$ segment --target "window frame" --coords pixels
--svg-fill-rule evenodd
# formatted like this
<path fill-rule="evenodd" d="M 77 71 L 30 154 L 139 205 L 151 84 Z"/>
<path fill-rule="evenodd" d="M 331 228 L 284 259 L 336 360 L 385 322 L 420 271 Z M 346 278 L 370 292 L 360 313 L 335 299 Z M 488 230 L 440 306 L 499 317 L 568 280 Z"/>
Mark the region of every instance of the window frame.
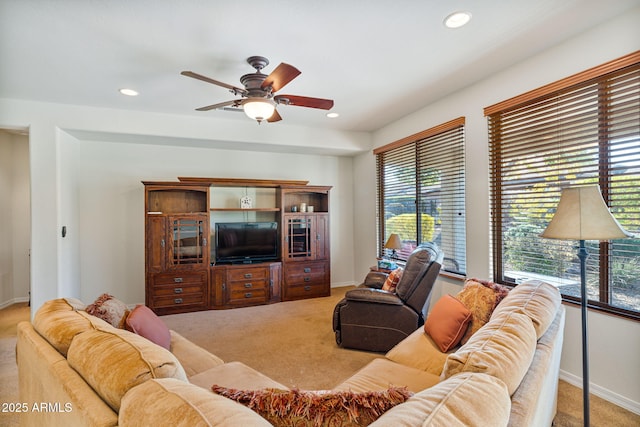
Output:
<path fill-rule="evenodd" d="M 445 218 L 450 217 L 446 223 L 447 231 L 442 246 L 454 246 L 457 254 L 445 254 L 445 260 L 442 271 L 457 276 L 466 276 L 466 253 L 465 172 L 465 117 L 461 117 L 414 134 L 373 150 L 376 160 L 377 204 L 376 208 L 377 232 L 377 254 L 382 258 L 385 254 L 384 246 L 387 236 L 385 221 L 385 191 L 388 187 L 384 181 L 384 159 L 394 159 L 410 170 L 405 174 L 413 181 L 415 211 L 409 212 L 415 215 L 416 234 L 415 239 L 416 245 L 423 243 L 421 235 L 423 231 L 421 221 L 426 205 L 423 201 L 421 175 L 438 166 L 438 192 L 444 184 L 455 189 L 445 192 L 438 200 L 440 204 L 440 214 L 438 218 L 445 224 Z M 454 148 L 459 152 L 451 161 L 445 158 Z M 430 147 L 435 154 L 437 148 L 440 157 L 427 155 Z M 449 206 L 441 209 L 444 200 Z M 443 168 L 443 163 L 451 163 Z M 407 260 L 400 256 L 399 261 Z M 441 231 L 440 239 L 444 238 Z M 446 151 L 442 147 L 450 149 Z"/>
<path fill-rule="evenodd" d="M 500 115 L 530 107 L 559 97 L 564 93 L 590 85 L 595 86 L 600 93 L 606 93 L 606 86 L 619 74 L 631 69 L 635 73 L 640 71 L 640 50 L 630 54 L 542 87 L 485 108 L 484 113 L 488 120 L 489 130 L 491 197 L 491 226 L 493 278 L 498 283 L 514 286 L 518 284 L 505 279 L 503 242 L 504 244 L 503 227 L 503 177 L 505 172 L 502 168 L 500 140 L 502 134 L 507 131 L 501 129 Z M 615 244 L 607 241 L 597 242 L 599 256 L 597 260 L 598 269 L 598 300 L 588 299 L 588 306 L 596 310 L 639 321 L 640 317 L 640 306 L 637 310 L 631 310 L 611 304 L 610 296 L 615 288 L 611 284 L 612 267 L 608 259 Z M 609 123 L 607 118 L 598 118 L 599 132 L 596 138 L 599 156 L 596 172 L 599 184 L 605 201 L 611 208 L 613 181 L 607 158 L 619 142 L 613 142 L 608 135 L 614 125 Z M 607 96 L 597 95 L 597 105 L 599 109 L 606 110 L 611 106 Z M 576 304 L 580 302 L 580 298 L 562 293 L 563 300 Z M 632 134 L 631 141 L 636 142 L 638 133 Z M 559 181 L 548 181 L 547 185 L 558 185 Z M 558 118 L 567 111 L 558 109 Z M 541 147 L 540 155 L 547 154 Z M 638 114 L 635 108 L 631 114 Z M 579 163 L 574 157 L 573 164 Z"/>

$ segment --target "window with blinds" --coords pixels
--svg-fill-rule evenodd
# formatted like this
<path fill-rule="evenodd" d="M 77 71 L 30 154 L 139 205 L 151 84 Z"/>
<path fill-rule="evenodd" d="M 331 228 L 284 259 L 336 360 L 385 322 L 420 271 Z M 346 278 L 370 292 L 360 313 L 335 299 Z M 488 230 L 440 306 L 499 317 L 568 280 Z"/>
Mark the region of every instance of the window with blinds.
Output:
<path fill-rule="evenodd" d="M 491 166 L 492 234 L 494 281 L 515 285 L 529 279 L 541 279 L 558 287 L 566 300 L 580 301 L 580 267 L 577 255 L 577 242 L 545 239 L 539 236 L 552 218 L 563 187 L 598 184 L 613 215 L 627 231 L 640 237 L 640 51 L 556 83 L 485 109 L 488 118 Z M 640 320 L 640 238 L 631 238 L 609 241 L 587 241 L 587 292 L 590 306 Z"/>
<path fill-rule="evenodd" d="M 445 253 L 444 271 L 465 275 L 466 268 L 465 199 L 464 118 L 460 118 L 416 134 L 375 150 L 377 169 L 377 194 L 378 252 L 380 256 L 391 255 L 390 250 L 383 247 L 391 234 L 398 234 L 403 246 L 394 253 L 398 259 L 405 260 L 418 245 L 425 242 L 435 242 Z"/>

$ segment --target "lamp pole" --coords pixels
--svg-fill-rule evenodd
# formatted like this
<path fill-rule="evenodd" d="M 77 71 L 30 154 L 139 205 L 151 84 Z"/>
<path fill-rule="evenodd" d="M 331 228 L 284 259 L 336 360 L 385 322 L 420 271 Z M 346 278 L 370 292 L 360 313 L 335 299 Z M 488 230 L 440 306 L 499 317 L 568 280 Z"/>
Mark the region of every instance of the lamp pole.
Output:
<path fill-rule="evenodd" d="M 586 288 L 586 260 L 588 256 L 584 240 L 579 240 L 579 247 L 578 256 L 580 260 L 581 301 L 582 331 L 582 357 L 583 379 L 583 416 L 584 426 L 590 426 L 589 396 L 589 378 L 588 355 L 587 326 L 587 304 L 588 296 Z"/>

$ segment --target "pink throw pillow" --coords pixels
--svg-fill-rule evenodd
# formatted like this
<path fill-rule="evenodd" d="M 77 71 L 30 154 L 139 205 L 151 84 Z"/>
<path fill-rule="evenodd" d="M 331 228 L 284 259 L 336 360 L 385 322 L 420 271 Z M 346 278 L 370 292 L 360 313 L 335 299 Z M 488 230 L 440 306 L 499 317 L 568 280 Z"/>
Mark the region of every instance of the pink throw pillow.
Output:
<path fill-rule="evenodd" d="M 137 305 L 130 313 L 126 320 L 126 329 L 139 335 L 163 347 L 170 351 L 171 335 L 169 330 L 165 323 L 150 309 L 143 305 Z"/>

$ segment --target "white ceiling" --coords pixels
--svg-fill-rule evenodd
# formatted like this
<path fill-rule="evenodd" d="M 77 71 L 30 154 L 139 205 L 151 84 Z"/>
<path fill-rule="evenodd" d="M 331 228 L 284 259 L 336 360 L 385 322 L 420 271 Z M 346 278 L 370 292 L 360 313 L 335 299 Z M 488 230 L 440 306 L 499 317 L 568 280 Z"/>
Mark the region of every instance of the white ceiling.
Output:
<path fill-rule="evenodd" d="M 446 95 L 459 90 L 491 74 L 640 5 L 638 0 L 270 0 L 0 0 L 0 97 L 178 114 L 250 120 L 243 114 L 225 111 L 196 112 L 195 108 L 236 98 L 225 89 L 179 75 L 182 70 L 190 70 L 238 87 L 240 75 L 254 71 L 244 60 L 253 55 L 266 56 L 272 63 L 263 71 L 268 74 L 282 61 L 298 67 L 303 73 L 278 93 L 334 99 L 339 119 L 327 119 L 324 111 L 290 106 L 277 107 L 284 121 L 266 126 L 288 124 L 370 132 L 398 119 Z M 443 17 L 457 10 L 467 10 L 474 16 L 467 26 L 454 30 L 444 28 Z M 141 95 L 127 98 L 117 92 L 122 87 L 135 88 Z"/>

